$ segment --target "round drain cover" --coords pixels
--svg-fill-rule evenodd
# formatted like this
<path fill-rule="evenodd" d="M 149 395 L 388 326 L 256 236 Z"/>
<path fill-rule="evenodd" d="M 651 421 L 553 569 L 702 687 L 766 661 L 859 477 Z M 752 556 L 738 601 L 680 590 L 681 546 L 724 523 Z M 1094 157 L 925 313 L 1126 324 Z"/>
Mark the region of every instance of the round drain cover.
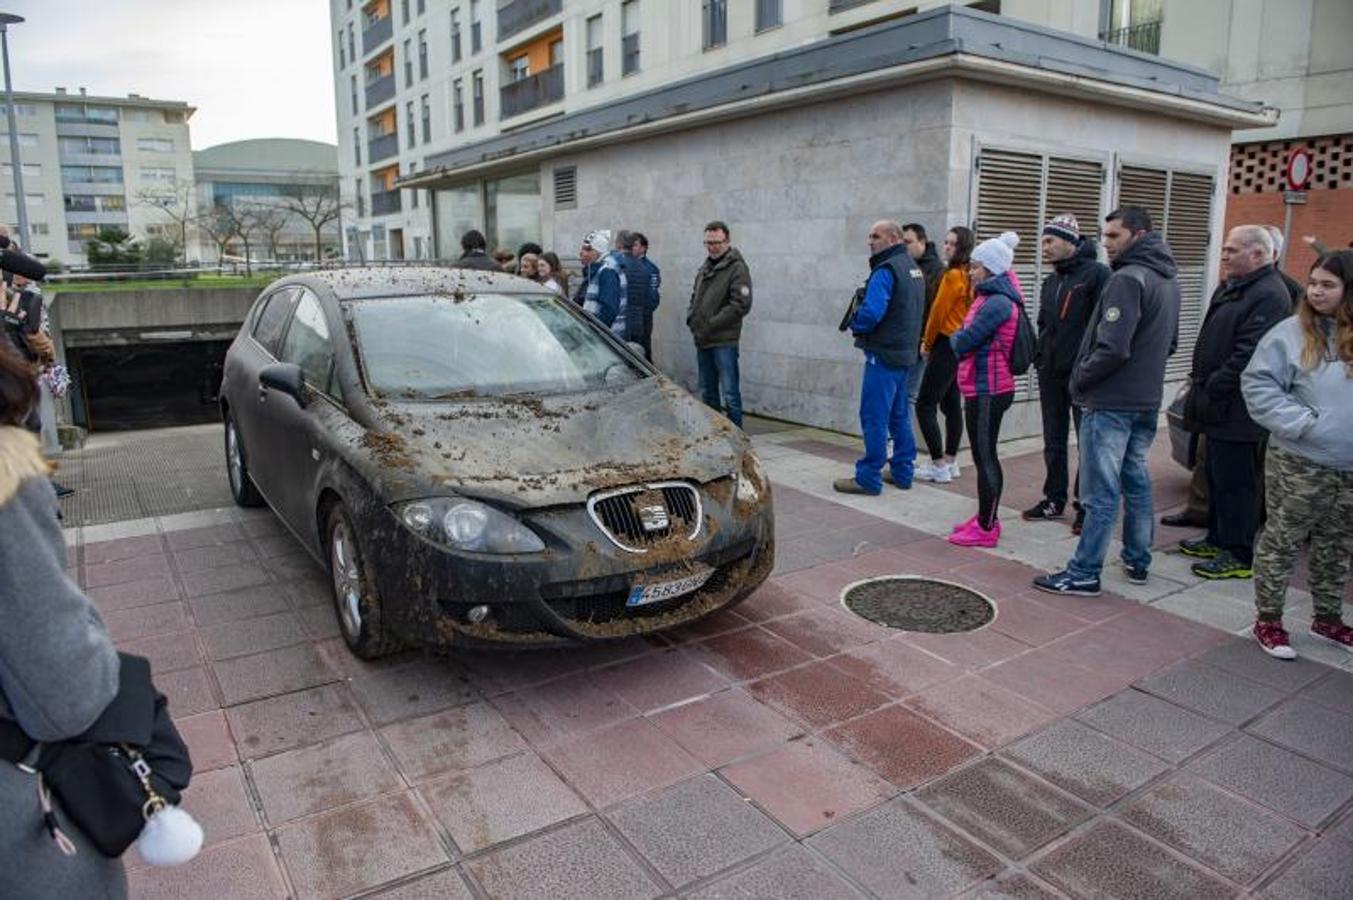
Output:
<path fill-rule="evenodd" d="M 915 577 L 884 577 L 863 582 L 845 590 L 842 603 L 853 613 L 881 625 L 907 631 L 933 633 L 955 633 L 975 630 L 991 622 L 995 616 L 995 607 L 987 598 L 967 588 L 947 582 Z"/>

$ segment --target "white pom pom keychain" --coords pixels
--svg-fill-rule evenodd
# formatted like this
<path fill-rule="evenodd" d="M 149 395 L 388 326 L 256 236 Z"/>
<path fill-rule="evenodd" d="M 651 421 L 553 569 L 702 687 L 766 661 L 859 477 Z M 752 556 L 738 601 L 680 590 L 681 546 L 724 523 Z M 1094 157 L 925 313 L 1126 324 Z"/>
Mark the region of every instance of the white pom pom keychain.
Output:
<path fill-rule="evenodd" d="M 136 844 L 139 854 L 149 865 L 165 867 L 181 865 L 194 858 L 201 848 L 204 838 L 203 830 L 198 822 L 188 813 L 178 806 L 166 805 L 150 816 Z"/>

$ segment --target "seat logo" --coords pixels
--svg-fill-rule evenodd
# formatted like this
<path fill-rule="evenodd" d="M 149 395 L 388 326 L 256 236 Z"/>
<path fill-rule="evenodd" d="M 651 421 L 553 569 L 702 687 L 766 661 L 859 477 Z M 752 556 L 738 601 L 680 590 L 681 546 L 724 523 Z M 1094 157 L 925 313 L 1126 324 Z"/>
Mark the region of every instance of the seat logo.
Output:
<path fill-rule="evenodd" d="M 648 505 L 638 507 L 637 512 L 644 531 L 648 533 L 663 531 L 670 527 L 670 520 L 669 515 L 665 507 L 661 505 Z"/>

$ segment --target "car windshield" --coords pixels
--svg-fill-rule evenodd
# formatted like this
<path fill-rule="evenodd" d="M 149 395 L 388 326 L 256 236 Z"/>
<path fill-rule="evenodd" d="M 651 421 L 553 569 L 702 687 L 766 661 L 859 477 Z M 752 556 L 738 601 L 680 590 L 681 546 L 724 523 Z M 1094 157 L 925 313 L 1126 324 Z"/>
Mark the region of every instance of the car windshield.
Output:
<path fill-rule="evenodd" d="M 445 399 L 464 396 L 490 396 L 521 393 L 563 393 L 628 384 L 646 376 L 590 326 L 548 295 L 487 294 L 457 297 L 432 295 L 357 301 L 347 303 L 355 329 L 355 338 L 370 391 L 377 394 L 417 399 Z"/>

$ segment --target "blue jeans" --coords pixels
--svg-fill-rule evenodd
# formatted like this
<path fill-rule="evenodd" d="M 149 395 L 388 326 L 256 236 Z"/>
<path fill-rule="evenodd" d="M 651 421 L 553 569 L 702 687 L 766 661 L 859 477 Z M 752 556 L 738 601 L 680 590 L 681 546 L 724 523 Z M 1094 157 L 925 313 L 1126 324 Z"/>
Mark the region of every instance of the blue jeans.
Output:
<path fill-rule="evenodd" d="M 743 423 L 738 362 L 738 345 L 707 348 L 697 348 L 698 379 L 702 400 L 705 404 L 724 413 L 740 429 Z"/>
<path fill-rule="evenodd" d="M 1148 567 L 1151 560 L 1150 548 L 1155 530 L 1147 455 L 1157 428 L 1158 410 L 1147 412 L 1123 412 L 1086 409 L 1083 416 L 1079 438 L 1080 501 L 1087 515 L 1077 548 L 1067 568 L 1072 575 L 1083 578 L 1099 577 L 1114 529 L 1120 498 L 1124 507 L 1123 544 L 1122 560 L 1130 566 Z"/>
<path fill-rule="evenodd" d="M 913 409 L 915 408 L 928 360 L 918 354 L 916 362 L 910 369 L 908 385 L 908 396 Z"/>
<path fill-rule="evenodd" d="M 860 408 L 860 420 L 865 442 L 865 456 L 856 463 L 855 481 L 871 493 L 882 489 L 882 467 L 889 460 L 893 479 L 907 486 L 912 480 L 916 448 L 911 422 L 908 388 L 910 367 L 893 369 L 881 364 L 873 354 L 866 353 Z M 888 460 L 888 442 L 890 436 L 893 442 L 892 459 Z"/>

